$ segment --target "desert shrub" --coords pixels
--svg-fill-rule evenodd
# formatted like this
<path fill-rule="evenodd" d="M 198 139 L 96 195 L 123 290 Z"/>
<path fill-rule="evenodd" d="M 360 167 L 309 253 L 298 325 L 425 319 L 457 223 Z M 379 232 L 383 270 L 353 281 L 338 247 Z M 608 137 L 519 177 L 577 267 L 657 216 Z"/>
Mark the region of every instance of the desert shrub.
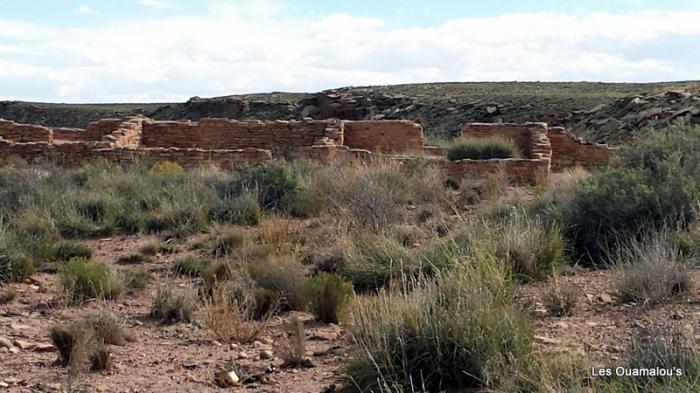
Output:
<path fill-rule="evenodd" d="M 135 293 L 144 290 L 152 280 L 153 277 L 151 273 L 147 271 L 136 269 L 129 269 L 124 272 L 124 285 L 127 291 L 131 293 Z"/>
<path fill-rule="evenodd" d="M 310 311 L 320 320 L 326 323 L 339 323 L 344 316 L 345 310 L 350 301 L 353 294 L 352 284 L 344 280 L 342 276 L 335 274 L 321 273 L 307 280 L 303 287 L 303 292 Z"/>
<path fill-rule="evenodd" d="M 50 326 L 49 334 L 53 344 L 57 348 L 59 357 L 58 361 L 61 365 L 70 367 L 71 374 L 75 375 L 82 370 L 89 364 L 91 370 L 95 371 L 109 369 L 111 365 L 111 355 L 106 345 L 124 345 L 129 338 L 125 330 L 116 315 L 106 311 L 101 311 L 69 324 Z"/>
<path fill-rule="evenodd" d="M 700 377 L 700 356 L 694 348 L 691 340 L 678 331 L 668 330 L 659 326 L 652 326 L 651 328 L 641 329 L 634 335 L 624 354 L 622 365 L 626 370 L 664 370 L 665 374 L 641 375 L 633 377 L 627 376 L 613 376 L 599 378 L 595 380 L 596 391 L 605 392 L 683 392 L 691 393 L 697 390 L 697 382 Z"/>
<path fill-rule="evenodd" d="M 488 137 L 484 138 L 461 138 L 457 140 L 447 149 L 448 159 L 452 161 L 467 159 L 493 159 L 516 158 L 520 155 L 518 150 L 514 143 L 511 139 L 496 137 Z"/>
<path fill-rule="evenodd" d="M 92 255 L 92 249 L 84 243 L 73 242 L 69 241 L 63 241 L 58 243 L 55 247 L 54 256 L 55 259 L 61 261 L 67 261 L 73 258 L 82 258 L 89 259 Z"/>
<path fill-rule="evenodd" d="M 173 254 L 178 252 L 182 249 L 177 244 L 173 244 L 168 242 L 161 242 L 163 243 L 152 241 L 154 242 L 149 242 L 143 245 L 139 248 L 139 252 L 144 255 L 149 256 L 154 256 L 158 254 Z"/>
<path fill-rule="evenodd" d="M 689 268 L 667 233 L 662 233 L 643 238 L 641 241 L 633 240 L 617 249 L 616 263 L 621 271 L 621 278 L 619 284 L 620 300 L 624 302 L 635 302 L 643 305 L 661 303 L 688 294 L 693 286 Z"/>
<path fill-rule="evenodd" d="M 348 255 L 348 259 L 343 265 L 341 274 L 352 283 L 354 288 L 359 292 L 370 292 L 386 287 L 394 279 L 402 279 L 406 277 L 413 277 L 421 272 L 421 262 L 416 253 L 404 247 L 393 239 L 379 235 L 366 235 L 356 239 L 353 248 Z"/>
<path fill-rule="evenodd" d="M 531 329 L 526 318 L 508 306 L 496 289 L 500 284 L 496 282 L 486 283 L 487 272 L 468 268 L 457 274 L 439 277 L 434 281 L 430 280 L 409 292 L 382 292 L 375 298 L 358 300 L 354 308 L 352 332 L 357 350 L 347 370 L 350 385 L 363 392 L 376 391 L 460 391 L 470 389 L 495 389 L 504 380 L 508 379 L 531 358 Z"/>
<path fill-rule="evenodd" d="M 251 282 L 246 280 L 234 280 L 221 283 L 214 288 L 210 296 L 205 301 L 203 309 L 203 319 L 205 326 L 211 329 L 217 339 L 226 342 L 233 341 L 243 343 L 249 343 L 256 339 L 262 331 L 274 311 L 271 307 L 265 314 L 258 314 L 254 288 Z"/>
<path fill-rule="evenodd" d="M 55 325 L 51 327 L 49 332 L 52 343 L 57 348 L 59 357 L 58 361 L 60 365 L 70 367 L 71 373 L 75 375 L 82 370 L 84 364 L 88 362 L 97 349 L 97 344 L 94 335 L 94 330 L 86 329 L 82 325 L 74 324 L 72 325 Z"/>
<path fill-rule="evenodd" d="M 166 175 L 164 176 L 173 175 L 178 175 L 184 172 L 184 169 L 178 163 L 171 161 L 159 161 L 152 166 L 149 171 L 150 174 L 159 175 Z"/>
<path fill-rule="evenodd" d="M 12 288 L 8 288 L 1 291 L 0 292 L 0 305 L 8 304 L 15 300 L 17 296 L 17 291 Z"/>
<path fill-rule="evenodd" d="M 119 296 L 123 288 L 121 282 L 119 282 L 108 266 L 99 262 L 95 262 L 82 258 L 73 258 L 59 270 L 59 280 L 69 303 L 79 303 L 88 299 L 113 299 Z"/>
<path fill-rule="evenodd" d="M 122 255 L 118 257 L 116 263 L 124 265 L 134 264 L 138 264 L 150 261 L 150 256 L 138 253 L 134 253 L 132 254 L 128 254 Z"/>
<path fill-rule="evenodd" d="M 653 133 L 622 152 L 617 160 L 605 171 L 587 178 L 576 186 L 572 196 L 568 199 L 560 202 L 567 235 L 577 257 L 590 264 L 600 264 L 605 261 L 605 255 L 630 237 L 638 239 L 645 236 L 645 232 L 658 230 L 664 227 L 685 228 L 695 218 L 700 193 L 700 130 L 681 130 L 667 133 Z"/>
<path fill-rule="evenodd" d="M 241 229 L 233 227 L 220 227 L 207 239 L 212 243 L 213 254 L 218 257 L 230 255 L 235 251 L 243 246 L 245 239 L 244 233 Z"/>
<path fill-rule="evenodd" d="M 176 260 L 172 268 L 173 273 L 180 276 L 195 277 L 201 276 L 205 269 L 211 264 L 211 260 L 195 256 L 187 256 L 183 258 Z"/>
<path fill-rule="evenodd" d="M 324 204 L 330 213 L 341 216 L 353 225 L 378 230 L 397 221 L 401 217 L 402 207 L 412 199 L 410 183 L 406 173 L 402 172 L 400 164 L 395 162 L 376 161 L 368 163 L 340 163 L 319 170 L 314 179 L 313 190 L 324 198 Z"/>
<path fill-rule="evenodd" d="M 198 307 L 198 295 L 196 289 L 189 287 L 183 288 L 166 285 L 161 285 L 158 288 L 151 307 L 150 317 L 164 324 L 169 324 L 181 322 L 192 322 L 196 311 Z"/>
<path fill-rule="evenodd" d="M 294 256 L 272 256 L 268 258 L 255 263 L 251 263 L 247 264 L 247 268 L 253 280 L 261 287 L 272 291 L 278 294 L 280 299 L 280 306 L 282 309 L 303 310 L 305 306 L 303 291 L 303 284 L 305 280 L 305 268 Z"/>
<path fill-rule="evenodd" d="M 213 206 L 209 213 L 210 217 L 219 222 L 223 222 L 240 225 L 255 225 L 259 224 L 262 218 L 262 213 L 260 204 L 255 197 L 248 193 L 244 193 L 233 197 L 226 196 Z"/>
<path fill-rule="evenodd" d="M 516 211 L 504 220 L 484 221 L 471 226 L 460 236 L 468 253 L 472 258 L 494 258 L 508 267 L 515 278 L 523 281 L 542 279 L 557 273 L 566 264 L 565 243 L 562 234 L 556 225 L 548 224 L 537 218 L 530 218 L 521 212 Z"/>
<path fill-rule="evenodd" d="M 563 317 L 572 315 L 578 303 L 581 293 L 582 293 L 580 288 L 570 283 L 562 283 L 558 281 L 554 281 L 545 291 L 543 297 L 543 303 L 550 314 L 559 317 Z"/>
<path fill-rule="evenodd" d="M 290 203 L 299 189 L 301 181 L 291 165 L 282 160 L 273 160 L 261 165 L 253 167 L 245 166 L 240 169 L 240 177 L 229 184 L 224 190 L 231 195 L 237 195 L 247 192 L 251 192 L 256 196 L 261 207 L 266 210 L 271 210 L 286 211 Z"/>
<path fill-rule="evenodd" d="M 232 262 L 225 260 L 219 259 L 207 264 L 201 274 L 205 287 L 210 290 L 217 287 L 221 283 L 231 279 L 237 272 L 235 267 Z"/>
<path fill-rule="evenodd" d="M 28 278 L 35 272 L 36 268 L 31 259 L 24 255 L 15 252 L 9 253 L 3 250 L 0 250 L 0 282 L 21 282 Z"/>

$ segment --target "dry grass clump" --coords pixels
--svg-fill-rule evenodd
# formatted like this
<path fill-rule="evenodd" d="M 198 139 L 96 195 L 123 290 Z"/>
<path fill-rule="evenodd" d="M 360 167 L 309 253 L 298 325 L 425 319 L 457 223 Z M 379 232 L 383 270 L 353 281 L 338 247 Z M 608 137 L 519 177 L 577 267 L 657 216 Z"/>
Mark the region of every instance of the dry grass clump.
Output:
<path fill-rule="evenodd" d="M 504 294 L 509 291 L 501 285 L 505 277 L 495 265 L 465 266 L 458 272 L 419 284 L 403 285 L 416 287 L 411 291 L 380 292 L 378 297 L 358 300 L 354 307 L 352 333 L 356 343 L 356 352 L 347 370 L 350 385 L 361 391 L 445 391 L 475 389 L 497 389 L 499 385 L 513 379 L 517 371 L 531 359 L 531 329 L 526 319 L 508 305 L 510 298 Z"/>
<path fill-rule="evenodd" d="M 175 287 L 170 283 L 159 286 L 155 297 L 153 300 L 150 313 L 150 317 L 164 324 L 169 324 L 181 322 L 193 322 L 199 304 L 198 291 L 192 287 Z"/>
<path fill-rule="evenodd" d="M 303 292 L 310 310 L 317 318 L 325 323 L 338 323 L 345 317 L 346 308 L 350 302 L 353 292 L 352 284 L 344 280 L 342 276 L 335 274 L 321 273 L 305 281 L 303 288 Z"/>
<path fill-rule="evenodd" d="M 0 292 L 0 305 L 8 304 L 15 300 L 17 296 L 17 291 L 13 288 L 8 288 L 1 291 Z"/>
<path fill-rule="evenodd" d="M 548 224 L 537 218 L 530 218 L 521 212 L 516 212 L 504 220 L 493 222 L 484 222 L 470 227 L 465 234 L 467 238 L 467 246 L 471 255 L 476 258 L 495 258 L 510 268 L 512 273 L 517 279 L 525 281 L 543 279 L 560 271 L 567 262 L 565 252 L 565 244 L 562 234 L 556 226 Z"/>
<path fill-rule="evenodd" d="M 212 261 L 208 259 L 195 256 L 187 256 L 183 258 L 176 260 L 172 268 L 172 273 L 178 276 L 192 277 L 192 278 L 201 276 L 207 268 L 209 266 L 212 264 Z"/>
<path fill-rule="evenodd" d="M 633 240 L 622 246 L 618 247 L 616 262 L 621 275 L 619 285 L 620 299 L 624 302 L 633 302 L 645 305 L 650 305 L 667 302 L 672 299 L 684 296 L 691 290 L 693 283 L 690 276 L 690 269 L 677 248 L 672 242 L 667 233 L 663 232 L 651 235 L 639 241 Z"/>
<path fill-rule="evenodd" d="M 125 265 L 136 264 L 144 263 L 150 261 L 150 257 L 147 255 L 139 253 L 134 253 L 132 254 L 128 254 L 122 255 L 118 257 L 116 262 L 121 265 Z"/>
<path fill-rule="evenodd" d="M 166 242 L 151 241 L 143 245 L 139 248 L 139 252 L 144 255 L 149 256 L 154 256 L 158 254 L 172 254 L 176 253 L 180 251 L 180 247 L 178 245 Z"/>
<path fill-rule="evenodd" d="M 303 293 L 303 287 L 306 277 L 306 269 L 293 255 L 284 255 L 282 256 L 272 256 L 264 260 L 248 264 L 247 269 L 252 279 L 261 287 L 278 294 L 280 301 L 280 306 L 282 310 L 303 310 L 305 307 L 305 301 Z"/>
<path fill-rule="evenodd" d="M 107 370 L 111 368 L 111 354 L 107 345 L 125 345 L 131 338 L 116 315 L 104 310 L 69 324 L 51 326 L 49 331 L 52 342 L 58 351 L 59 356 L 58 363 L 70 368 L 70 374 L 75 375 L 88 367 L 91 371 Z"/>
<path fill-rule="evenodd" d="M 205 326 L 211 329 L 217 339 L 226 342 L 232 342 L 248 343 L 258 338 L 276 309 L 275 304 L 262 311 L 260 311 L 255 289 L 252 283 L 241 276 L 240 278 L 220 283 L 212 291 L 210 296 L 205 299 L 202 318 Z"/>
<path fill-rule="evenodd" d="M 562 283 L 556 279 L 546 290 L 543 296 L 543 303 L 550 314 L 559 317 L 571 316 L 575 310 L 580 298 L 581 293 L 581 289 L 575 285 L 570 283 Z"/>
<path fill-rule="evenodd" d="M 306 356 L 306 345 L 304 323 L 301 319 L 295 316 L 289 318 L 286 324 L 287 342 L 282 351 L 283 363 L 282 368 L 292 367 L 300 367 L 303 363 Z"/>

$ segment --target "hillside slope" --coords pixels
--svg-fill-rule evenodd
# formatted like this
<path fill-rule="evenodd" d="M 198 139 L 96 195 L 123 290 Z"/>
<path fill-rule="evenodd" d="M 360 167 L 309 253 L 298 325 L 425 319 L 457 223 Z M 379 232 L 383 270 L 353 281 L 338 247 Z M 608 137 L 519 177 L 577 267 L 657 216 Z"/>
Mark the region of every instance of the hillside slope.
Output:
<path fill-rule="evenodd" d="M 298 119 L 303 117 L 324 118 L 338 117 L 348 119 L 408 119 L 422 122 L 429 136 L 443 137 L 454 135 L 465 122 L 515 122 L 540 121 L 571 128 L 577 133 L 598 142 L 621 143 L 649 125 L 663 127 L 679 119 L 692 124 L 700 123 L 700 82 L 678 82 L 643 84 L 505 82 L 486 82 L 482 83 L 444 83 L 342 88 L 316 93 L 279 93 L 240 95 L 211 98 L 195 97 L 184 103 L 144 104 L 57 104 L 10 101 L 0 102 L 0 117 L 24 123 L 36 123 L 53 126 L 85 127 L 89 121 L 101 118 L 141 114 L 161 120 L 198 119 L 202 117 L 223 117 L 237 119 Z"/>

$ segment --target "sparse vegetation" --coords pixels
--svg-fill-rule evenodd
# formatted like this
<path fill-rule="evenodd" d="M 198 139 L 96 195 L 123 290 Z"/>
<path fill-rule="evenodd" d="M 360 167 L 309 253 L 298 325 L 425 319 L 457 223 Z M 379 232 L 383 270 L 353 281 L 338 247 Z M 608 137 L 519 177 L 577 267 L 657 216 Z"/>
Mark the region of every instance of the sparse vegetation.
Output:
<path fill-rule="evenodd" d="M 197 290 L 190 287 L 174 287 L 167 285 L 160 285 L 151 306 L 150 316 L 154 319 L 164 324 L 171 324 L 181 322 L 192 322 L 199 304 Z"/>
<path fill-rule="evenodd" d="M 108 266 L 102 263 L 96 262 L 81 258 L 73 258 L 64 266 L 59 270 L 59 279 L 66 298 L 69 303 L 79 303 L 89 299 L 113 299 L 119 296 L 123 289 L 123 285 L 116 277 Z"/>
<path fill-rule="evenodd" d="M 682 260 L 682 255 L 674 245 L 666 232 L 637 241 L 632 241 L 618 249 L 619 260 L 618 265 L 621 271 L 621 277 L 619 285 L 620 299 L 624 302 L 633 302 L 645 305 L 651 305 L 668 301 L 688 294 L 693 285 L 687 263 Z"/>
<path fill-rule="evenodd" d="M 343 318 L 347 307 L 353 294 L 352 285 L 343 279 L 342 276 L 336 274 L 320 273 L 320 274 L 307 280 L 304 285 L 303 292 L 310 309 L 318 319 L 326 323 L 339 323 Z"/>
<path fill-rule="evenodd" d="M 129 293 L 134 293 L 139 292 L 145 289 L 152 280 L 153 276 L 150 272 L 142 270 L 136 269 L 129 269 L 124 272 L 124 285 L 126 289 Z"/>
<path fill-rule="evenodd" d="M 486 137 L 482 138 L 462 138 L 455 141 L 447 148 L 447 156 L 449 160 L 454 161 L 465 159 L 493 159 L 518 158 L 520 154 L 513 141 L 510 139 L 495 137 Z"/>
<path fill-rule="evenodd" d="M 212 263 L 211 260 L 194 256 L 188 256 L 181 259 L 177 260 L 174 264 L 172 268 L 174 274 L 182 276 L 195 277 L 201 276 L 205 269 Z"/>
<path fill-rule="evenodd" d="M 135 253 L 133 254 L 128 254 L 122 255 L 117 258 L 117 263 L 124 265 L 135 264 L 139 264 L 150 261 L 150 257 L 143 254 Z"/>
<path fill-rule="evenodd" d="M 581 296 L 582 292 L 580 288 L 570 283 L 563 283 L 559 281 L 554 281 L 545 292 L 543 298 L 543 303 L 550 314 L 559 317 L 571 316 L 575 310 Z"/>
<path fill-rule="evenodd" d="M 8 288 L 1 291 L 0 292 L 0 305 L 2 305 L 10 303 L 15 300 L 17 296 L 17 291 L 12 288 Z"/>

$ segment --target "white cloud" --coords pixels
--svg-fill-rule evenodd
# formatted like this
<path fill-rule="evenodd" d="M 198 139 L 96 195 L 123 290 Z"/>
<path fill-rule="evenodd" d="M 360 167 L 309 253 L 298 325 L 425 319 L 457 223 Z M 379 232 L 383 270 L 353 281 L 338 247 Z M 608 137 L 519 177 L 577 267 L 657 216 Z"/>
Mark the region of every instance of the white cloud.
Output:
<path fill-rule="evenodd" d="M 99 27 L 61 28 L 0 20 L 0 90 L 6 98 L 71 101 L 159 101 L 182 100 L 194 95 L 208 96 L 267 91 L 314 91 L 338 86 L 442 81 L 531 80 L 554 81 L 584 80 L 601 81 L 642 81 L 696 79 L 700 74 L 700 52 L 691 44 L 700 41 L 700 13 L 648 12 L 621 15 L 603 14 L 576 16 L 549 13 L 504 15 L 495 17 L 455 19 L 435 27 L 389 29 L 384 20 L 341 14 L 313 18 L 294 15 L 277 2 L 269 1 L 211 2 L 201 15 L 128 20 Z M 691 43 L 683 53 L 663 49 L 679 42 Z"/>
<path fill-rule="evenodd" d="M 162 0 L 137 0 L 140 5 L 158 8 L 169 8 L 172 6 L 168 1 Z"/>
<path fill-rule="evenodd" d="M 81 5 L 74 10 L 74 14 L 79 15 L 93 15 L 97 13 L 93 10 L 93 9 L 86 5 Z"/>

